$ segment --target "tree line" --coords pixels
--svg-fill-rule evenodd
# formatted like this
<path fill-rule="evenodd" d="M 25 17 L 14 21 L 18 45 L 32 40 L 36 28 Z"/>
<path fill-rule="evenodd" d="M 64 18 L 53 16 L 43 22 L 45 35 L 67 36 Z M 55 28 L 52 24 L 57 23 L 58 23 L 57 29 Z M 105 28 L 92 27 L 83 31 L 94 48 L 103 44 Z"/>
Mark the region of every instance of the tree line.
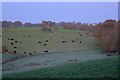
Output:
<path fill-rule="evenodd" d="M 29 22 L 23 23 L 20 21 L 14 21 L 16 22 L 8 21 L 0 21 L 0 25 L 1 23 L 0 27 L 4 27 L 2 28 L 9 27 L 40 27 L 42 25 L 39 23 L 34 24 Z"/>

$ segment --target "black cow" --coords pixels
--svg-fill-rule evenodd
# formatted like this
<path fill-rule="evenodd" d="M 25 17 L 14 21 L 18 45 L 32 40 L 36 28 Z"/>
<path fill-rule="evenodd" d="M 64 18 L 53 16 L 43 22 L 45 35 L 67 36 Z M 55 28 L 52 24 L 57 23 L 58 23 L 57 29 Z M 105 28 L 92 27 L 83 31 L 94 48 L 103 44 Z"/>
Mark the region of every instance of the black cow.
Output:
<path fill-rule="evenodd" d="M 14 43 L 11 43 L 11 45 L 14 45 Z"/>
<path fill-rule="evenodd" d="M 46 46 L 46 44 L 43 45 Z"/>
<path fill-rule="evenodd" d="M 32 55 L 32 53 L 29 53 L 29 55 Z"/>
<path fill-rule="evenodd" d="M 44 41 L 47 42 L 48 42 L 48 40 Z"/>
<path fill-rule="evenodd" d="M 13 51 L 13 53 L 16 53 L 16 51 Z"/>
<path fill-rule="evenodd" d="M 11 39 L 12 42 L 14 39 Z"/>
<path fill-rule="evenodd" d="M 41 43 L 41 41 L 37 42 L 40 43 Z"/>
<path fill-rule="evenodd" d="M 18 41 L 15 41 L 16 44 Z"/>
<path fill-rule="evenodd" d="M 62 43 L 66 43 L 68 41 L 64 40 L 63 39 Z"/>
<path fill-rule="evenodd" d="M 72 42 L 75 42 L 75 40 L 72 40 Z"/>
<path fill-rule="evenodd" d="M 26 54 L 26 52 L 23 53 Z"/>
<path fill-rule="evenodd" d="M 43 51 L 46 53 L 49 51 L 47 50 Z"/>
<path fill-rule="evenodd" d="M 8 50 L 5 50 L 5 52 L 8 52 Z"/>
<path fill-rule="evenodd" d="M 16 48 L 18 47 L 13 47 Z"/>
<path fill-rule="evenodd" d="M 80 43 L 82 43 L 81 40 Z"/>
<path fill-rule="evenodd" d="M 28 35 L 29 37 L 31 36 L 29 35 Z"/>
<path fill-rule="evenodd" d="M 82 36 L 81 33 L 80 36 Z"/>

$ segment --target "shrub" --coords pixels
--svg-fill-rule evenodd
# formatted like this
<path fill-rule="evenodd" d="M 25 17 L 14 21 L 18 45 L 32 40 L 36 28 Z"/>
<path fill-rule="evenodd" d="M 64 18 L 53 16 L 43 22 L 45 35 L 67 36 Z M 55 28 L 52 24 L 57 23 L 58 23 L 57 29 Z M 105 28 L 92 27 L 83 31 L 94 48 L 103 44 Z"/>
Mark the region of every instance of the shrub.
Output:
<path fill-rule="evenodd" d="M 104 52 L 108 52 L 113 53 L 118 51 L 118 22 L 117 22 L 114 20 L 106 20 L 106 21 L 97 25 L 96 28 L 93 29 L 95 29 L 94 32 L 96 36 L 98 43 L 103 50 Z"/>

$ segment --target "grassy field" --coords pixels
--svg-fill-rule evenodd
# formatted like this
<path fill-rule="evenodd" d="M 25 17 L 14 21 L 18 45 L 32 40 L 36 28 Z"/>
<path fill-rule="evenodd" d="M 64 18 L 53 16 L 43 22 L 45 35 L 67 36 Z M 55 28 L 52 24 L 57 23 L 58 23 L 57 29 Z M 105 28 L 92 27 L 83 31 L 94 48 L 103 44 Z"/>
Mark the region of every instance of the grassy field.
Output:
<path fill-rule="evenodd" d="M 117 78 L 118 76 L 118 57 L 112 57 L 108 59 L 102 59 L 90 61 L 85 62 L 81 63 L 77 62 L 79 63 L 71 63 L 58 66 L 46 68 L 40 69 L 29 71 L 16 73 L 10 74 L 5 74 L 4 73 L 3 78 L 29 78 L 27 77 L 32 78 L 47 78 L 45 77 L 54 78 L 65 78 L 63 77 L 68 78 L 102 78 L 107 77 L 112 78 L 110 77 Z"/>
<path fill-rule="evenodd" d="M 94 38 L 94 37 L 87 36 L 86 33 L 87 32 L 76 30 L 68 30 L 60 29 L 59 32 L 55 33 L 52 37 L 50 32 L 44 32 L 39 29 L 41 28 L 35 28 L 29 27 L 31 28 L 7 28 L 3 29 L 3 46 L 7 47 L 7 51 L 8 50 L 11 52 L 15 51 L 19 54 L 24 54 L 25 51 L 27 53 L 24 55 L 29 55 L 29 53 L 36 54 L 40 54 L 44 53 L 45 50 L 48 50 L 49 53 L 56 52 L 74 51 L 79 50 L 83 50 L 97 48 L 95 39 Z M 77 32 L 80 32 L 82 36 L 77 35 Z M 66 43 L 62 43 L 63 39 L 64 40 L 68 41 Z M 12 41 L 7 39 L 15 39 Z M 14 45 L 11 45 L 11 43 L 14 43 Z M 47 40 L 48 40 L 48 42 L 44 42 Z M 37 43 L 40 41 L 42 43 Z M 16 41 L 17 41 L 17 43 L 13 42 Z M 74 42 L 71 41 L 74 40 Z M 46 44 L 46 46 L 43 45 Z M 81 41 L 82 43 L 79 42 Z M 13 48 L 16 47 L 18 48 Z M 78 37 L 78 41 L 77 39 Z"/>
<path fill-rule="evenodd" d="M 6 77 L 11 78 L 33 78 L 48 77 L 52 78 L 55 77 L 59 78 L 63 77 L 70 78 L 70 77 L 75 78 L 85 78 L 90 77 L 94 78 L 107 77 L 118 77 L 118 72 L 117 74 L 118 66 L 117 56 L 106 56 L 97 45 L 96 40 L 93 36 L 91 36 L 84 31 L 76 30 L 68 30 L 60 28 L 59 32 L 53 34 L 50 32 L 45 32 L 41 30 L 41 29 L 37 27 L 33 28 L 34 27 L 30 27 L 28 28 L 3 28 L 3 33 L 2 35 L 3 41 L 2 43 L 8 52 L 1 55 L 0 56 L 3 56 L 2 61 L 13 58 L 20 55 L 28 55 L 28 56 L 18 59 L 13 60 L 15 61 L 9 62 L 8 62 L 2 65 L 4 70 L 3 73 L 3 77 L 6 78 Z M 13 54 L 13 51 L 16 51 L 17 54 Z M 65 43 L 61 42 L 63 41 L 67 41 Z M 49 52 L 43 52 L 47 50 Z M 38 54 L 33 56 L 32 54 Z M 80 34 L 76 33 L 80 32 Z M 45 41 L 48 40 L 48 42 Z M 42 42 L 40 43 L 37 42 Z"/>
<path fill-rule="evenodd" d="M 24 71 L 28 71 L 32 70 L 39 69 L 47 67 L 51 67 L 64 64 L 69 63 L 84 62 L 93 60 L 102 59 L 106 59 L 111 57 L 113 56 L 109 56 L 109 57 L 104 54 L 102 54 L 101 50 L 95 49 L 94 50 L 80 51 L 64 52 L 57 53 L 47 54 L 42 55 L 28 56 L 21 59 L 15 60 L 12 62 L 8 62 L 10 63 L 3 64 L 3 68 L 4 70 L 3 74 L 14 73 L 16 73 Z"/>

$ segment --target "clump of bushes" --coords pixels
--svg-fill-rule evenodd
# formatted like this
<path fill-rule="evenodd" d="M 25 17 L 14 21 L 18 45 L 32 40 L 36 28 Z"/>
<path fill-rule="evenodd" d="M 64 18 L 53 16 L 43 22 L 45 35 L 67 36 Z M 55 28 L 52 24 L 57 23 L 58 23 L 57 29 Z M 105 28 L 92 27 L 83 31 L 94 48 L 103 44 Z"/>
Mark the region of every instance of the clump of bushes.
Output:
<path fill-rule="evenodd" d="M 98 43 L 104 52 L 109 53 L 119 53 L 118 38 L 118 21 L 112 20 L 106 20 L 105 22 L 97 24 L 94 29 L 94 32 L 96 36 L 96 38 L 98 42 Z"/>

